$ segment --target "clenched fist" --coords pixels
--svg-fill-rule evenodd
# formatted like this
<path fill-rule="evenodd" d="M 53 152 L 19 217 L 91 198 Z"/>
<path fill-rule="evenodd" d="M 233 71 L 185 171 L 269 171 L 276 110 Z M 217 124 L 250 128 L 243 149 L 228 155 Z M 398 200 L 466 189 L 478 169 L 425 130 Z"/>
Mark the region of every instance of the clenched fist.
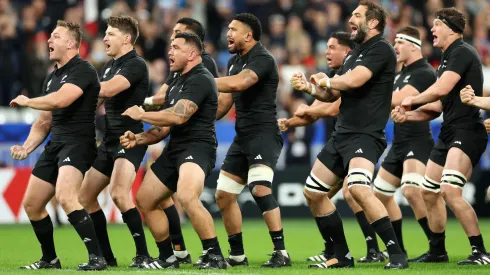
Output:
<path fill-rule="evenodd" d="M 26 159 L 29 154 L 27 150 L 27 149 L 22 146 L 18 145 L 15 145 L 11 147 L 11 155 L 13 159 L 18 160 L 22 160 Z"/>
<path fill-rule="evenodd" d="M 406 121 L 407 117 L 405 111 L 403 107 L 397 106 L 392 110 L 391 115 L 392 120 L 396 123 L 403 123 Z"/>
<path fill-rule="evenodd" d="M 490 133 L 490 118 L 485 120 L 484 119 L 484 123 L 487 133 Z"/>
<path fill-rule="evenodd" d="M 278 125 L 281 132 L 286 132 L 288 129 L 289 128 L 287 122 L 288 119 L 282 118 L 283 119 L 278 119 Z"/>
<path fill-rule="evenodd" d="M 464 104 L 474 106 L 476 100 L 474 91 L 470 85 L 465 86 L 460 92 L 460 94 L 461 102 Z"/>
<path fill-rule="evenodd" d="M 315 85 L 319 85 L 321 79 L 329 77 L 324 73 L 320 73 L 322 72 L 315 74 L 310 76 L 310 80 L 311 84 Z"/>
<path fill-rule="evenodd" d="M 126 131 L 123 136 L 120 137 L 120 144 L 126 149 L 130 149 L 134 148 L 137 144 L 136 138 L 135 134 L 130 131 Z"/>
<path fill-rule="evenodd" d="M 308 83 L 306 78 L 304 74 L 300 72 L 295 74 L 294 74 L 291 79 L 290 82 L 292 88 L 298 91 L 305 92 L 308 88 Z"/>

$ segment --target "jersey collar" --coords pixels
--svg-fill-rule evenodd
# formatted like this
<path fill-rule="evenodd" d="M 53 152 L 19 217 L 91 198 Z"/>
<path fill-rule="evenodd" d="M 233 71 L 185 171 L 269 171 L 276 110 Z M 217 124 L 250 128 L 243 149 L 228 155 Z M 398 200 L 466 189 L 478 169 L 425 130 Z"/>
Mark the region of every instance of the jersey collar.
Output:
<path fill-rule="evenodd" d="M 381 33 L 372 37 L 367 41 L 359 45 L 359 48 L 361 51 L 369 47 L 375 43 L 383 39 L 383 34 Z"/>
<path fill-rule="evenodd" d="M 405 70 L 412 70 L 416 69 L 420 67 L 423 67 L 426 63 L 427 65 L 427 61 L 423 58 L 420 59 L 405 67 Z"/>
<path fill-rule="evenodd" d="M 77 62 L 81 60 L 81 57 L 77 54 L 67 62 L 64 66 L 59 69 L 58 70 L 58 65 L 55 65 L 55 74 L 56 76 L 60 76 L 62 74 L 66 71 L 73 67 Z"/>
<path fill-rule="evenodd" d="M 137 54 L 135 48 L 124 55 L 115 60 L 114 61 L 114 65 L 117 66 L 124 62 L 126 60 L 136 56 Z"/>
<path fill-rule="evenodd" d="M 456 47 L 463 44 L 463 40 L 464 39 L 460 38 L 456 40 L 445 50 L 444 55 L 447 55 L 448 54 Z"/>

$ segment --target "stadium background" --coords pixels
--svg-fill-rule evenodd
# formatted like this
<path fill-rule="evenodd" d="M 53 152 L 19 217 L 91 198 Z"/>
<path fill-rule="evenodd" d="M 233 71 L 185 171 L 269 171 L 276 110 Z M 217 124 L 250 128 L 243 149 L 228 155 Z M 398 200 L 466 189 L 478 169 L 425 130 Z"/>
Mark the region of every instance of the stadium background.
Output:
<path fill-rule="evenodd" d="M 132 0 L 125 1 L 106 0 L 0 0 L 0 166 L 0 223 L 24 223 L 29 222 L 22 208 L 22 198 L 33 166 L 42 150 L 42 145 L 25 161 L 13 161 L 10 157 L 10 146 L 24 141 L 38 113 L 27 109 L 12 109 L 7 106 L 10 100 L 20 93 L 33 98 L 40 95 L 42 82 L 54 65 L 48 60 L 47 40 L 58 19 L 81 23 L 84 29 L 84 38 L 79 54 L 99 69 L 107 60 L 102 39 L 106 26 L 104 22 L 111 15 L 130 14 L 140 21 L 140 36 L 135 47 L 146 60 L 149 68 L 152 89 L 149 96 L 157 91 L 164 81 L 168 72 L 167 54 L 171 30 L 178 17 L 192 17 L 203 23 L 206 29 L 206 49 L 215 59 L 223 76 L 230 56 L 226 49 L 226 37 L 227 25 L 235 13 L 250 12 L 258 16 L 262 23 L 264 33 L 262 42 L 274 55 L 279 66 L 281 81 L 277 93 L 278 117 L 289 117 L 299 104 L 313 100 L 291 90 L 288 80 L 294 72 L 302 71 L 307 74 L 329 70 L 324 55 L 327 40 L 334 31 L 348 30 L 347 21 L 351 12 L 357 5 L 357 1 L 347 0 Z M 389 20 L 385 34 L 391 42 L 397 29 L 407 25 L 416 25 L 421 30 L 424 55 L 435 68 L 439 65 L 440 51 L 432 48 L 430 30 L 434 13 L 438 8 L 454 6 L 466 13 L 467 25 L 464 35 L 466 41 L 474 45 L 480 54 L 484 67 L 486 96 L 490 90 L 490 45 L 489 41 L 490 5 L 486 0 L 403 0 L 389 1 L 381 0 L 382 4 L 389 13 Z M 302 192 L 303 184 L 316 154 L 322 147 L 325 141 L 324 121 L 320 120 L 312 126 L 301 127 L 284 134 L 285 143 L 274 182 L 276 198 L 282 207 L 282 216 L 287 217 L 310 217 Z M 485 195 L 490 181 L 490 150 L 486 151 L 475 171 L 470 183 L 464 188 L 464 196 L 475 208 L 479 216 L 490 216 L 489 202 Z M 219 142 L 218 157 L 215 171 L 208 179 L 201 199 L 215 217 L 219 217 L 219 212 L 214 200 L 217 172 L 234 135 L 234 114 L 232 110 L 216 127 Z M 243 192 L 239 199 L 245 217 L 261 217 L 258 209 L 246 205 L 255 203 L 248 192 Z M 134 190 L 142 178 L 147 164 L 159 155 L 164 143 L 151 147 L 139 172 Z M 100 198 L 104 203 L 104 209 L 111 221 L 122 222 L 106 191 Z M 347 208 L 340 193 L 336 200 L 343 216 L 352 216 L 352 212 Z M 403 206 L 405 216 L 413 215 L 401 194 L 397 192 L 397 199 Z M 440 118 L 430 124 L 435 137 L 439 134 L 440 122 Z M 387 138 L 390 144 L 393 134 L 393 124 L 390 120 L 386 128 Z M 97 126 L 99 130 L 103 129 L 102 120 L 103 110 L 99 110 L 97 117 Z M 50 204 L 49 211 L 54 212 Z"/>

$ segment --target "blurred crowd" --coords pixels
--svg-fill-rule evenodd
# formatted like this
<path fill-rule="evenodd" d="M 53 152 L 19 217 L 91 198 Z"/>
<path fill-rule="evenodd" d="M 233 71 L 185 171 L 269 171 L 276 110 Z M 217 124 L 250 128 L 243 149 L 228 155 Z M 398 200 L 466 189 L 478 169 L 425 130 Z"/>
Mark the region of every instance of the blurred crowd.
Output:
<path fill-rule="evenodd" d="M 179 17 L 192 17 L 202 22 L 206 30 L 206 50 L 214 56 L 222 74 L 226 74 L 226 65 L 230 56 L 226 48 L 226 37 L 227 25 L 236 13 L 247 12 L 253 13 L 261 20 L 264 33 L 262 42 L 274 55 L 280 68 L 281 83 L 278 92 L 278 110 L 280 116 L 287 116 L 301 103 L 311 100 L 292 91 L 288 81 L 293 73 L 300 71 L 308 74 L 329 69 L 324 56 L 327 41 L 333 32 L 349 30 L 348 19 L 359 1 L 351 0 L 83 0 L 0 0 L 0 106 L 6 106 L 18 93 L 32 97 L 39 96 L 44 77 L 53 65 L 48 59 L 47 38 L 59 19 L 78 22 L 84 26 L 84 41 L 80 50 L 81 57 L 88 59 L 99 70 L 107 60 L 102 39 L 106 28 L 105 20 L 112 15 L 125 14 L 134 16 L 140 22 L 140 36 L 135 47 L 148 62 L 153 93 L 163 84 L 168 72 L 167 55 L 171 30 Z M 385 34 L 388 40 L 393 40 L 397 29 L 407 25 L 418 26 L 422 34 L 424 56 L 437 68 L 441 52 L 433 49 L 430 31 L 435 11 L 443 7 L 454 6 L 465 13 L 468 25 L 464 33 L 465 40 L 475 46 L 480 54 L 484 66 L 490 66 L 489 28 L 490 24 L 490 3 L 486 0 L 379 0 L 389 14 L 389 19 Z M 307 143 L 311 142 L 312 130 L 307 128 L 292 133 L 287 137 L 293 141 L 298 138 Z M 228 118 L 233 120 L 233 111 Z"/>

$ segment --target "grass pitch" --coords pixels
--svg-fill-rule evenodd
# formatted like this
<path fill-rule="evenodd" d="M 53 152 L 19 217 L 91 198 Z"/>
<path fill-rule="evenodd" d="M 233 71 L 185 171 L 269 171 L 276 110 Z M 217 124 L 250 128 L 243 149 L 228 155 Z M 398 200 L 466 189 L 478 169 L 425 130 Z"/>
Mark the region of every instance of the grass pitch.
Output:
<path fill-rule="evenodd" d="M 323 248 L 323 243 L 315 224 L 314 220 L 305 218 L 300 220 L 285 220 L 284 224 L 286 247 L 293 261 L 293 267 L 270 270 L 259 266 L 269 259 L 273 247 L 268 232 L 267 228 L 262 220 L 245 220 L 243 228 L 245 251 L 249 260 L 250 266 L 230 269 L 223 271 L 203 271 L 189 265 L 182 265 L 180 270 L 138 270 L 126 268 L 135 254 L 132 238 L 125 225 L 109 225 L 109 233 L 112 247 L 120 267 L 107 270 L 101 273 L 117 274 L 146 273 L 187 274 L 276 274 L 280 275 L 297 274 L 321 274 L 326 273 L 347 274 L 361 274 L 390 272 L 382 269 L 384 264 L 356 264 L 355 269 L 337 270 L 313 270 L 307 268 L 308 264 L 305 259 L 310 256 L 318 254 Z M 72 274 L 77 273 L 76 268 L 78 264 L 87 261 L 87 256 L 84 246 L 72 226 L 68 225 L 55 229 L 55 241 L 58 255 L 63 266 L 63 270 L 25 271 L 19 270 L 20 266 L 29 264 L 40 258 L 41 253 L 39 245 L 30 225 L 0 225 L 0 274 Z M 460 267 L 456 265 L 457 261 L 466 258 L 471 252 L 468 240 L 459 224 L 455 219 L 448 222 L 446 245 L 451 262 L 447 264 L 411 264 L 409 270 L 391 272 L 407 274 L 490 274 L 490 266 L 482 266 Z M 410 257 L 418 256 L 428 249 L 427 241 L 421 229 L 416 221 L 412 219 L 406 219 L 403 224 L 405 246 Z M 365 242 L 359 227 L 355 220 L 345 220 L 344 226 L 350 250 L 356 259 L 365 255 L 366 251 Z M 195 262 L 202 251 L 201 243 L 189 222 L 183 228 L 187 248 Z M 222 222 L 218 220 L 215 224 L 222 249 L 226 257 L 228 248 L 227 237 Z M 480 220 L 480 224 L 488 249 L 490 242 L 490 220 Z M 158 251 L 150 233 L 146 228 L 146 236 L 151 255 L 157 257 Z M 378 237 L 382 250 L 384 248 Z"/>

